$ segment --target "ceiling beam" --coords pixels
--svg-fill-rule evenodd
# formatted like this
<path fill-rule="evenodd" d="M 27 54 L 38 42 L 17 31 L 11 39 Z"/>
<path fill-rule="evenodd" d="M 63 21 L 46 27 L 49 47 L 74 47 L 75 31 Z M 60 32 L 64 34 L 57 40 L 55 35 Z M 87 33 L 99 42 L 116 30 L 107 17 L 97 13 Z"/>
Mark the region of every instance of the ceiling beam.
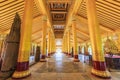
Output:
<path fill-rule="evenodd" d="M 10 29 L 8 29 L 6 30 L 1 34 L 8 34 L 10 31 Z"/>
<path fill-rule="evenodd" d="M 42 39 L 41 38 L 34 41 L 35 42 L 39 43 L 37 42 L 41 42 Z"/>
<path fill-rule="evenodd" d="M 38 30 L 33 32 L 32 35 L 37 34 L 35 33 L 41 32 L 42 29 L 40 29 Z"/>
<path fill-rule="evenodd" d="M 39 20 L 39 22 L 42 18 L 42 15 L 40 15 L 38 16 L 34 18 L 33 17 L 33 22 L 35 22 Z"/>
<path fill-rule="evenodd" d="M 53 21 L 53 24 L 56 25 L 65 25 L 65 21 Z"/>
<path fill-rule="evenodd" d="M 54 0 L 48 0 L 49 3 L 71 3 L 72 0 L 56 0 L 58 1 Z"/>
<path fill-rule="evenodd" d="M 80 39 L 78 40 L 85 42 L 83 41 L 87 41 L 83 39 L 78 36 L 77 35 L 77 39 Z"/>
<path fill-rule="evenodd" d="M 79 41 L 84 42 L 86 40 L 81 39 L 78 35 L 77 37 L 77 40 L 81 40 Z M 70 38 L 71 41 L 73 41 L 73 38 Z"/>
<path fill-rule="evenodd" d="M 41 15 L 39 16 L 38 16 L 33 19 L 33 23 L 43 18 L 42 17 Z M 8 30 L 6 30 L 0 34 L 7 34 L 11 31 L 10 30 L 9 28 Z"/>
<path fill-rule="evenodd" d="M 42 14 L 47 16 L 49 25 L 51 28 L 53 33 L 52 20 L 50 16 L 50 11 L 47 5 L 45 4 L 47 3 L 46 0 L 34 0 L 39 11 L 43 13 Z"/>
<path fill-rule="evenodd" d="M 79 22 L 83 23 L 88 25 L 88 23 L 87 19 L 84 18 L 78 15 L 74 16 L 79 19 Z M 113 32 L 111 33 L 115 32 L 113 29 L 106 27 L 102 25 L 100 25 L 100 28 L 103 30 L 110 32 Z"/>
<path fill-rule="evenodd" d="M 83 35 L 87 37 L 89 37 L 89 34 L 88 34 L 81 30 L 77 28 L 76 29 L 77 31 Z"/>
<path fill-rule="evenodd" d="M 23 7 L 24 5 L 24 1 L 23 0 L 20 0 L 16 1 L 8 5 L 3 6 L 0 8 L 1 10 L 0 15 L 1 13 L 0 17 L 6 15 L 6 12 L 8 14 L 10 12 L 14 11 Z M 16 4 L 18 5 L 15 5 Z M 13 7 L 13 5 L 14 5 L 14 6 Z M 11 6 L 11 7 L 10 8 L 10 6 Z M 8 9 L 8 7 L 9 7 L 9 8 Z"/>
<path fill-rule="evenodd" d="M 1 5 L 0 6 L 7 5 L 7 4 L 15 2 L 15 0 L 6 0 L 8 1 L 2 0 L 5 2 L 0 3 Z"/>
<path fill-rule="evenodd" d="M 77 38 L 77 42 L 83 42 L 85 41 L 79 38 Z"/>
<path fill-rule="evenodd" d="M 69 10 L 66 22 L 66 27 L 64 33 L 66 33 L 67 29 L 71 24 L 72 19 L 74 15 L 76 15 L 82 2 L 82 0 L 74 0 L 74 4 L 72 4 Z"/>
<path fill-rule="evenodd" d="M 82 40 L 78 41 L 80 40 L 76 41 L 79 43 L 83 43 L 85 41 Z M 70 42 L 73 43 L 73 40 L 71 38 Z"/>
<path fill-rule="evenodd" d="M 64 29 L 54 29 L 54 31 L 64 31 Z"/>
<path fill-rule="evenodd" d="M 36 41 L 35 43 L 39 44 L 40 47 L 41 42 L 42 41 Z"/>
<path fill-rule="evenodd" d="M 68 12 L 64 11 L 60 11 L 62 12 L 55 11 L 51 11 L 51 13 L 55 14 L 53 13 L 57 14 L 56 13 L 60 14 L 64 14 Z"/>
<path fill-rule="evenodd" d="M 78 41 L 78 43 L 84 43 L 82 41 Z"/>
<path fill-rule="evenodd" d="M 38 37 L 34 39 L 31 40 L 34 41 L 35 41 L 42 38 L 40 35 L 39 37 Z"/>

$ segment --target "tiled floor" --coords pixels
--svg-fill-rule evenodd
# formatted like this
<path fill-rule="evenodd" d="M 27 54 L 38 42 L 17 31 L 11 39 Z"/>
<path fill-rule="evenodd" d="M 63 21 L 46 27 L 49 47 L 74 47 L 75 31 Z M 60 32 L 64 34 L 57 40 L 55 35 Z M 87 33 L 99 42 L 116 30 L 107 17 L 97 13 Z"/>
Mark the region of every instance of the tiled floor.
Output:
<path fill-rule="evenodd" d="M 96 77 L 92 75 L 91 76 L 90 70 L 91 72 L 91 68 L 90 66 L 85 64 L 85 63 L 78 62 L 74 62 L 73 63 L 72 58 L 70 58 L 61 53 L 56 53 L 55 55 L 48 59 L 47 60 L 49 61 L 45 62 L 41 63 L 42 62 L 37 63 L 31 67 L 30 68 L 31 74 L 33 74 L 29 77 L 22 80 L 120 80 L 120 72 L 114 72 L 110 73 L 112 74 L 112 79 L 101 79 Z M 10 80 L 12 79 L 7 79 Z"/>

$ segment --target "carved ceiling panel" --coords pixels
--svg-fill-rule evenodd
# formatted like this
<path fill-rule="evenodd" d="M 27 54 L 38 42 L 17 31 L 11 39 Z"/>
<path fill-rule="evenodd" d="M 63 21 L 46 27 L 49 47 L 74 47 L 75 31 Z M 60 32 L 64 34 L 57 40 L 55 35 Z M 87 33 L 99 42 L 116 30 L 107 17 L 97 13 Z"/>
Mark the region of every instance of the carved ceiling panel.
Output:
<path fill-rule="evenodd" d="M 48 0 L 49 7 L 50 11 L 53 24 L 53 28 L 54 30 L 55 36 L 58 36 L 59 33 L 59 37 L 61 35 L 63 35 L 64 31 L 65 23 L 66 19 L 67 15 L 71 2 L 71 0 L 57 0 L 59 1 L 55 0 Z M 61 23 L 64 23 L 64 24 L 61 25 Z"/>

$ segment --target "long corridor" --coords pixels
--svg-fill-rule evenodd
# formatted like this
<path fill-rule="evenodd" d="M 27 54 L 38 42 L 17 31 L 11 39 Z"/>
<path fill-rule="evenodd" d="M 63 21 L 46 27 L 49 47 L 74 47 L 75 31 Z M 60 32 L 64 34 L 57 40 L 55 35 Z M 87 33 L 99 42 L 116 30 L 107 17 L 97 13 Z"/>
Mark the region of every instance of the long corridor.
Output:
<path fill-rule="evenodd" d="M 52 58 L 47 58 L 47 62 L 41 62 L 37 63 L 34 65 L 30 67 L 31 75 L 31 76 L 21 80 L 119 80 L 120 77 L 116 75 L 120 75 L 120 74 L 118 74 L 115 72 L 112 73 L 112 79 L 101 79 L 96 77 L 92 75 L 91 75 L 90 71 L 91 73 L 90 69 L 91 71 L 91 66 L 88 65 L 84 63 L 78 62 L 73 62 L 73 58 L 69 57 L 64 54 L 60 52 L 58 52 L 51 57 Z M 11 80 L 13 79 L 9 79 L 7 80 Z"/>

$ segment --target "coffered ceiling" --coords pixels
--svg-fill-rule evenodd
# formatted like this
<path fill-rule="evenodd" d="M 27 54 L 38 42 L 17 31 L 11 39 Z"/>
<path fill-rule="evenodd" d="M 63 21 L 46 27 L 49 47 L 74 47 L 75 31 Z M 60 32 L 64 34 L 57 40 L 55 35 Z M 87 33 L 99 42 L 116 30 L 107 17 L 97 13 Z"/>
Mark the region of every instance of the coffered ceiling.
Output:
<path fill-rule="evenodd" d="M 52 19 L 53 25 L 55 36 L 57 38 L 62 38 L 63 36 L 65 26 L 67 14 L 69 9 L 72 2 L 72 0 L 57 0 L 59 1 L 53 0 L 48 0 L 49 10 L 50 8 L 50 14 Z"/>

